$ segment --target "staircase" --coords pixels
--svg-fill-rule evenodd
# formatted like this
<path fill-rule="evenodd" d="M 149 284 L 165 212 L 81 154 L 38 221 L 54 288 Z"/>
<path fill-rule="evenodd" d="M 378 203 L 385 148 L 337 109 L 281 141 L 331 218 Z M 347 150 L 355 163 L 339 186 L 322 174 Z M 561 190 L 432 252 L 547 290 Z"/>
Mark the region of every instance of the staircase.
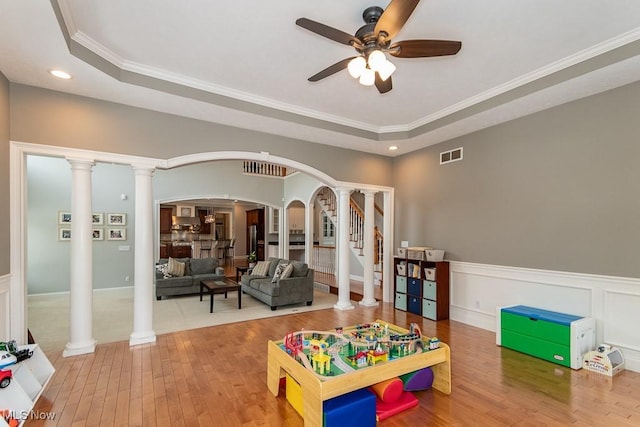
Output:
<path fill-rule="evenodd" d="M 350 200 L 349 215 L 349 226 L 350 246 L 351 250 L 356 256 L 360 264 L 364 266 L 364 213 L 360 207 L 352 200 Z M 336 227 L 337 225 L 337 202 L 335 194 L 329 188 L 325 188 L 318 193 L 316 200 Z M 374 280 L 376 284 L 380 284 L 382 276 L 383 242 L 383 235 L 375 226 L 374 231 Z M 319 267 L 321 269 L 327 269 L 321 261 Z"/>

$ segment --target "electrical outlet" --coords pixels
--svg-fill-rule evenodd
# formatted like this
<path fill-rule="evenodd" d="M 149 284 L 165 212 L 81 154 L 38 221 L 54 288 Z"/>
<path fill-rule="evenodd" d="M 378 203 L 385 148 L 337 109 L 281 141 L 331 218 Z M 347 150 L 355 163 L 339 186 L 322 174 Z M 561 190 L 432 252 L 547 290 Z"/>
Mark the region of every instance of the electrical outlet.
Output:
<path fill-rule="evenodd" d="M 480 303 L 479 300 L 476 300 L 475 303 L 475 308 L 479 308 L 480 307 Z"/>
<path fill-rule="evenodd" d="M 129 276 L 125 276 L 125 282 L 129 282 L 130 278 Z"/>

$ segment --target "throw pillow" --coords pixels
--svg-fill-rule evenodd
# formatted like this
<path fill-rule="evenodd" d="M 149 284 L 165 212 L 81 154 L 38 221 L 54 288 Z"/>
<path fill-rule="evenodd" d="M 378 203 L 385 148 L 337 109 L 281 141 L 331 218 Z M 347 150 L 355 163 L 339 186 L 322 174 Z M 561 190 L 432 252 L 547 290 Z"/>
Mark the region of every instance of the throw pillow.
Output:
<path fill-rule="evenodd" d="M 263 276 L 267 276 L 267 274 L 269 270 L 270 262 L 268 261 L 258 261 L 256 265 L 253 269 L 251 274 L 254 275 Z"/>
<path fill-rule="evenodd" d="M 185 270 L 185 263 L 179 262 L 172 258 L 169 258 L 168 268 L 167 272 L 172 276 L 180 277 L 184 276 Z"/>
<path fill-rule="evenodd" d="M 164 279 L 169 278 L 173 276 L 168 272 L 168 264 L 161 264 L 156 267 L 158 271 L 162 274 Z"/>
<path fill-rule="evenodd" d="M 271 283 L 276 283 L 278 280 L 282 275 L 285 270 L 290 264 L 284 263 L 280 263 L 277 267 L 274 273 Z"/>
<path fill-rule="evenodd" d="M 293 271 L 293 264 L 287 264 L 285 268 L 280 276 L 281 279 L 284 279 L 290 277 Z"/>

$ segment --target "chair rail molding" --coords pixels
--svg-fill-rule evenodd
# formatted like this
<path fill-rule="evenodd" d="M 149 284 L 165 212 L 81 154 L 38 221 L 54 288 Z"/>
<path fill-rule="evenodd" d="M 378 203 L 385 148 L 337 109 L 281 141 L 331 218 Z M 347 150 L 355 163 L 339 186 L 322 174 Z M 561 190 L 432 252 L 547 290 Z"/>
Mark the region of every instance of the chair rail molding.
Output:
<path fill-rule="evenodd" d="M 549 310 L 587 317 L 593 317 L 596 321 L 596 343 L 606 343 L 620 348 L 625 357 L 627 369 L 640 372 L 640 336 L 635 325 L 640 324 L 640 313 L 637 309 L 640 305 L 640 279 L 514 267 L 450 261 L 450 271 L 451 319 L 460 322 L 495 332 L 496 328 L 496 308 L 504 306 L 523 304 Z"/>

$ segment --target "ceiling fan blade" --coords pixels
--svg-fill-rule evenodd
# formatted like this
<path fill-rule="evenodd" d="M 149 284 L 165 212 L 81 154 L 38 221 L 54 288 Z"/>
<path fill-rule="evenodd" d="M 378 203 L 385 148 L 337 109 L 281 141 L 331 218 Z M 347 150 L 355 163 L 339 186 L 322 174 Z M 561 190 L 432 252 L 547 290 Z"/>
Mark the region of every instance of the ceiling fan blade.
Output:
<path fill-rule="evenodd" d="M 457 54 L 461 47 L 462 43 L 459 41 L 437 40 L 406 40 L 391 44 L 388 53 L 394 57 L 405 58 L 410 58 L 427 57 L 453 55 Z"/>
<path fill-rule="evenodd" d="M 361 46 L 361 42 L 355 37 L 347 33 L 318 22 L 305 18 L 300 18 L 295 21 L 297 25 L 310 31 L 339 43 L 351 46 Z"/>
<path fill-rule="evenodd" d="M 382 31 L 387 34 L 386 39 L 393 39 L 404 25 L 412 13 L 419 2 L 419 0 L 392 0 L 378 20 L 375 27 L 374 33 L 377 35 Z"/>
<path fill-rule="evenodd" d="M 383 94 L 390 91 L 392 88 L 392 79 L 390 75 L 386 80 L 383 81 L 381 77 L 380 78 L 379 73 L 376 72 L 375 77 L 375 85 L 380 93 Z"/>
<path fill-rule="evenodd" d="M 309 81 L 314 82 L 318 81 L 338 72 L 346 68 L 350 61 L 355 57 L 351 57 L 342 60 L 328 67 L 314 75 L 308 78 Z"/>

